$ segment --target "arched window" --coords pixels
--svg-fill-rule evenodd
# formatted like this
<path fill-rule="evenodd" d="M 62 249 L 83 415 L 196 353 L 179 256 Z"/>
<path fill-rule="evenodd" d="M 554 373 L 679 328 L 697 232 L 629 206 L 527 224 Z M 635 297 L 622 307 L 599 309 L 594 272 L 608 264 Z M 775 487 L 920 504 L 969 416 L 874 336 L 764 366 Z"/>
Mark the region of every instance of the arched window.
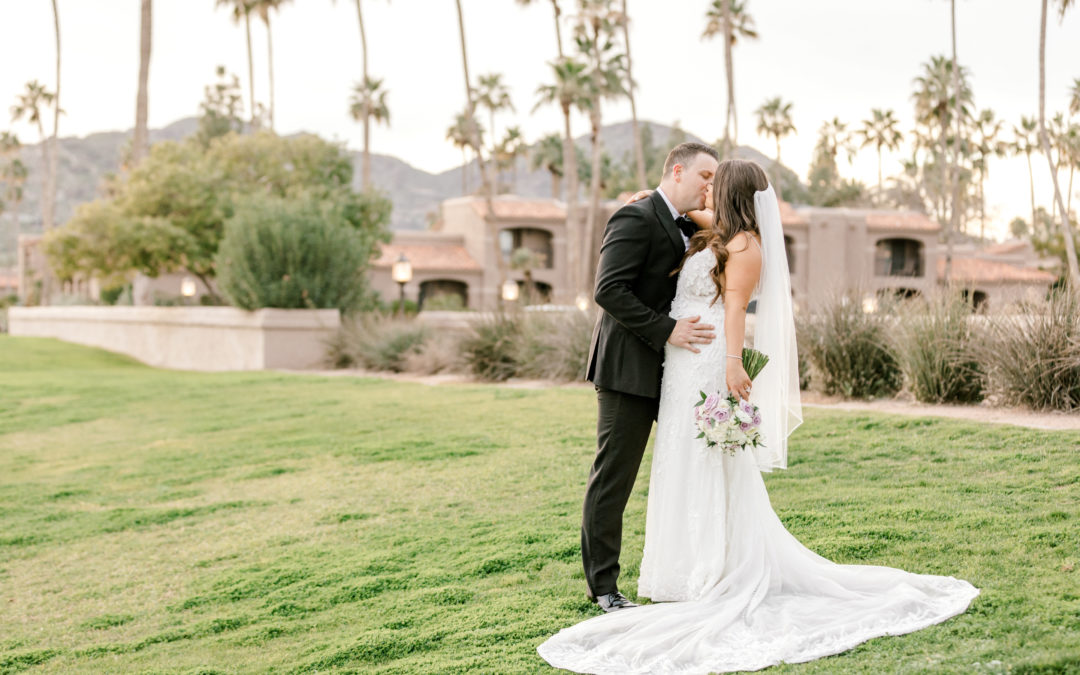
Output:
<path fill-rule="evenodd" d="M 882 276 L 920 277 L 924 275 L 925 263 L 924 265 L 923 243 L 916 240 L 904 238 L 890 238 L 879 240 L 875 245 L 875 276 Z"/>
<path fill-rule="evenodd" d="M 504 261 L 509 264 L 515 251 L 524 247 L 535 254 L 538 260 L 537 269 L 551 269 L 554 265 L 553 255 L 552 234 L 548 231 L 535 228 L 509 228 L 499 231 L 499 240 L 500 248 Z"/>
<path fill-rule="evenodd" d="M 418 301 L 418 308 L 424 309 L 426 303 L 431 310 L 435 308 L 444 309 L 463 309 L 468 306 L 468 286 L 463 282 L 454 280 L 436 279 L 421 282 Z"/>

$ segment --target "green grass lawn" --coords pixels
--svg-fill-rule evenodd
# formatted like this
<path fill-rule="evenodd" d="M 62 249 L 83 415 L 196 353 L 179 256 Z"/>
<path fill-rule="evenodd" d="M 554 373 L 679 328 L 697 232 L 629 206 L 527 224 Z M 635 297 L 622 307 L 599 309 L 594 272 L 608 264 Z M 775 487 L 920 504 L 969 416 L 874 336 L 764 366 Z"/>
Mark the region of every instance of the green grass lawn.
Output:
<path fill-rule="evenodd" d="M 378 380 L 257 373 L 205 374 L 157 371 L 114 355 L 46 340 L 0 337 L 0 673 L 346 673 L 543 673 L 535 647 L 549 635 L 598 611 L 584 598 L 578 539 L 580 504 L 593 449 L 594 394 L 585 387 L 521 390 L 479 385 L 431 387 Z M 769 672 L 1080 672 L 1080 434 L 919 418 L 808 410 L 806 423 L 792 436 L 790 470 L 766 475 L 774 507 L 790 530 L 808 547 L 838 562 L 879 564 L 968 579 L 983 591 L 966 614 L 911 635 L 876 639 L 842 655 Z M 643 537 L 648 461 L 627 512 L 622 589 L 634 591 Z"/>

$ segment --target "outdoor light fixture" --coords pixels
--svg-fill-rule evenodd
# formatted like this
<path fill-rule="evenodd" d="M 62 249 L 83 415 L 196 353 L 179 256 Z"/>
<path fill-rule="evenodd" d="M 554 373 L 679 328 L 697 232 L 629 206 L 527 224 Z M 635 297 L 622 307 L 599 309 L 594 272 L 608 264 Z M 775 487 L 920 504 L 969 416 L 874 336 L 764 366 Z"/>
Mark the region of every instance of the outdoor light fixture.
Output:
<path fill-rule="evenodd" d="M 393 281 L 397 282 L 400 288 L 399 311 L 403 317 L 404 315 L 405 286 L 412 278 L 413 272 L 411 263 L 402 252 L 393 264 L 391 274 Z"/>
<path fill-rule="evenodd" d="M 876 312 L 878 304 L 877 299 L 872 296 L 865 296 L 862 303 L 862 308 L 864 313 L 868 314 Z"/>
<path fill-rule="evenodd" d="M 583 293 L 579 293 L 576 297 L 575 303 L 577 307 L 580 311 L 585 312 L 588 308 L 589 304 L 588 297 Z"/>
<path fill-rule="evenodd" d="M 184 277 L 181 282 L 180 289 L 181 295 L 185 298 L 192 298 L 196 293 L 196 283 L 194 279 L 190 277 Z"/>
<path fill-rule="evenodd" d="M 503 300 L 509 302 L 517 301 L 519 296 L 519 288 L 517 283 L 512 280 L 507 280 L 502 286 L 501 292 Z"/>

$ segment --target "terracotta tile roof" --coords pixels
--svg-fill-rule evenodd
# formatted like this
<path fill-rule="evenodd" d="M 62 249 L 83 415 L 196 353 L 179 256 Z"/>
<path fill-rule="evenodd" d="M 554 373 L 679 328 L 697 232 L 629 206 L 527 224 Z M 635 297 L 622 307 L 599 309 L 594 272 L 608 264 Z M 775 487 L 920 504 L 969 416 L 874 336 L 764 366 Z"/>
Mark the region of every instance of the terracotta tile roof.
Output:
<path fill-rule="evenodd" d="M 988 255 L 1006 255 L 1013 254 L 1025 251 L 1029 246 L 1028 242 L 1022 241 L 1008 241 L 995 244 L 982 249 L 981 253 Z"/>
<path fill-rule="evenodd" d="M 566 220 L 566 211 L 564 206 L 552 200 L 515 200 L 495 199 L 493 202 L 496 218 L 500 219 L 549 220 Z M 480 217 L 484 217 L 488 214 L 486 200 L 476 198 L 472 203 L 473 208 Z"/>
<path fill-rule="evenodd" d="M 382 245 L 379 257 L 373 263 L 374 267 L 390 268 L 402 252 L 410 262 L 415 270 L 464 271 L 481 271 L 481 267 L 462 246 L 439 244 L 404 244 L 393 243 Z"/>
<path fill-rule="evenodd" d="M 871 212 L 866 215 L 866 223 L 870 227 L 889 229 L 900 229 L 933 232 L 940 230 L 940 226 L 923 214 L 911 212 L 883 212 Z"/>
<path fill-rule="evenodd" d="M 1002 262 L 973 258 L 953 258 L 952 274 L 953 280 L 979 283 L 992 282 L 1009 282 L 1052 283 L 1056 278 L 1053 274 L 1037 269 L 1022 267 Z M 943 279 L 944 275 L 945 261 L 943 257 L 938 259 L 938 280 Z"/>

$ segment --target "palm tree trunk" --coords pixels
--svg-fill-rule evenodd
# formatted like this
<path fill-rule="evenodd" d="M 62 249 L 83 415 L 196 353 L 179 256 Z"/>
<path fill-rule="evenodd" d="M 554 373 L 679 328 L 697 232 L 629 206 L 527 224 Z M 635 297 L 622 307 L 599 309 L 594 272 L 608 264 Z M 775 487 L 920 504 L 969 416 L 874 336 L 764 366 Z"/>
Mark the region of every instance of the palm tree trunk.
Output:
<path fill-rule="evenodd" d="M 269 100 L 269 125 L 272 133 L 274 130 L 275 105 L 274 88 L 274 79 L 273 56 L 272 40 L 271 23 L 269 13 L 270 9 L 266 9 L 265 23 L 267 34 L 268 64 Z"/>
<path fill-rule="evenodd" d="M 737 145 L 737 119 L 734 99 L 733 66 L 731 11 L 731 0 L 723 0 L 724 41 L 725 49 L 725 68 L 728 98 L 725 125 L 725 158 L 732 156 Z M 729 122 L 732 128 L 729 133 Z"/>
<path fill-rule="evenodd" d="M 458 14 L 464 77 L 467 97 L 466 114 L 466 119 L 472 133 L 472 138 L 481 176 L 481 181 L 489 203 L 493 195 L 493 186 L 490 180 L 482 154 L 482 146 L 478 127 L 475 123 L 475 109 L 473 91 L 469 74 L 467 57 L 465 33 L 461 0 L 455 0 Z M 494 217 L 494 210 L 489 207 L 489 213 Z M 499 260 L 502 260 L 500 251 Z"/>
<path fill-rule="evenodd" d="M 132 166 L 137 165 L 148 153 L 149 144 L 148 135 L 148 75 L 151 50 L 152 24 L 152 0 L 141 0 L 140 60 L 139 68 L 135 126 L 132 153 Z"/>
<path fill-rule="evenodd" d="M 48 155 L 49 163 L 47 168 L 48 190 L 45 196 L 45 211 L 43 227 L 46 232 L 54 227 L 56 194 L 57 188 L 58 145 L 58 134 L 59 118 L 61 110 L 60 102 L 61 84 L 61 47 L 57 0 L 52 0 L 52 4 L 54 16 L 54 24 L 56 55 L 56 86 L 53 104 L 53 131 L 48 143 L 50 150 Z"/>
<path fill-rule="evenodd" d="M 879 205 L 884 202 L 883 195 L 882 163 L 882 147 L 879 143 L 878 148 L 878 201 Z"/>
<path fill-rule="evenodd" d="M 567 258 L 566 263 L 568 286 L 575 295 L 585 290 L 579 274 L 580 261 L 580 225 L 577 215 L 578 174 L 576 149 L 571 132 L 571 115 L 570 102 L 562 104 L 564 120 L 563 156 L 564 174 L 566 181 L 566 242 Z"/>
<path fill-rule="evenodd" d="M 468 194 L 468 186 L 467 182 L 468 176 L 468 166 L 469 168 L 467 157 L 466 149 L 463 145 L 462 149 L 463 157 L 463 163 L 461 168 L 462 176 L 462 194 L 463 196 Z"/>
<path fill-rule="evenodd" d="M 552 198 L 558 200 L 561 196 L 561 177 L 555 172 L 551 170 L 551 182 Z"/>
<path fill-rule="evenodd" d="M 960 204 L 960 185 L 959 174 L 961 127 L 961 97 L 959 69 L 957 55 L 956 16 L 956 0 L 951 0 L 951 27 L 954 104 L 954 114 L 956 126 L 956 133 L 950 177 L 951 189 L 950 222 L 945 234 L 946 253 L 945 258 L 944 281 L 947 286 L 951 280 L 953 249 L 953 233 L 958 230 L 961 209 Z"/>
<path fill-rule="evenodd" d="M 627 5 L 627 0 L 622 0 L 622 23 L 626 53 L 626 69 L 628 96 L 631 108 L 633 143 L 636 168 L 636 176 L 639 189 L 647 188 L 643 150 L 635 102 L 629 32 L 628 28 L 629 20 Z"/>
<path fill-rule="evenodd" d="M 1035 194 L 1033 179 L 1033 169 L 1031 161 L 1031 155 L 1030 151 L 1026 153 L 1027 162 L 1029 170 L 1029 179 L 1030 195 L 1032 219 L 1031 221 L 1032 231 L 1032 235 L 1034 236 L 1036 232 L 1036 217 Z"/>
<path fill-rule="evenodd" d="M 551 0 L 553 8 L 555 27 L 555 31 L 557 42 L 558 54 L 560 61 L 564 58 L 563 45 L 562 47 L 560 20 L 561 16 L 561 10 L 558 4 L 558 0 Z"/>
<path fill-rule="evenodd" d="M 1068 191 L 1066 205 L 1066 211 L 1071 213 L 1071 201 L 1073 189 L 1073 182 L 1075 167 L 1075 165 L 1071 165 L 1070 168 Z"/>
<path fill-rule="evenodd" d="M 364 127 L 364 146 L 362 158 L 362 185 L 365 192 L 370 188 L 371 180 L 371 172 L 369 142 L 370 136 L 370 110 L 365 106 L 363 123 Z M 362 81 L 365 92 L 367 90 L 368 76 L 367 53 L 366 34 L 362 17 L 361 0 L 356 0 L 356 4 L 362 49 Z"/>
<path fill-rule="evenodd" d="M 776 145 L 777 152 L 776 157 L 776 165 L 777 167 L 781 166 L 781 155 L 780 138 L 781 137 L 777 136 Z"/>
<path fill-rule="evenodd" d="M 980 171 L 979 188 L 980 210 L 980 241 L 985 243 L 985 201 L 984 180 L 985 176 Z"/>
<path fill-rule="evenodd" d="M 593 102 L 592 110 L 590 114 L 592 151 L 590 185 L 590 200 L 587 207 L 586 218 L 583 236 L 583 244 L 582 279 L 586 287 L 592 285 L 592 280 L 595 271 L 594 254 L 596 247 L 595 241 L 598 235 L 598 218 L 601 183 L 601 120 L 600 101 L 598 95 Z"/>
<path fill-rule="evenodd" d="M 1045 63 L 1047 0 L 1042 0 L 1039 51 L 1039 136 L 1043 151 L 1047 157 L 1050 164 L 1055 200 L 1062 211 L 1062 222 L 1068 266 L 1072 283 L 1074 288 L 1080 288 L 1080 267 L 1078 263 L 1073 232 L 1068 213 L 1065 210 L 1056 172 L 1054 170 L 1049 140 L 1045 124 Z"/>
<path fill-rule="evenodd" d="M 244 15 L 249 77 L 249 94 L 251 118 L 251 125 L 254 129 L 258 124 L 257 111 L 254 90 L 253 57 L 250 18 L 250 10 L 244 9 Z"/>

